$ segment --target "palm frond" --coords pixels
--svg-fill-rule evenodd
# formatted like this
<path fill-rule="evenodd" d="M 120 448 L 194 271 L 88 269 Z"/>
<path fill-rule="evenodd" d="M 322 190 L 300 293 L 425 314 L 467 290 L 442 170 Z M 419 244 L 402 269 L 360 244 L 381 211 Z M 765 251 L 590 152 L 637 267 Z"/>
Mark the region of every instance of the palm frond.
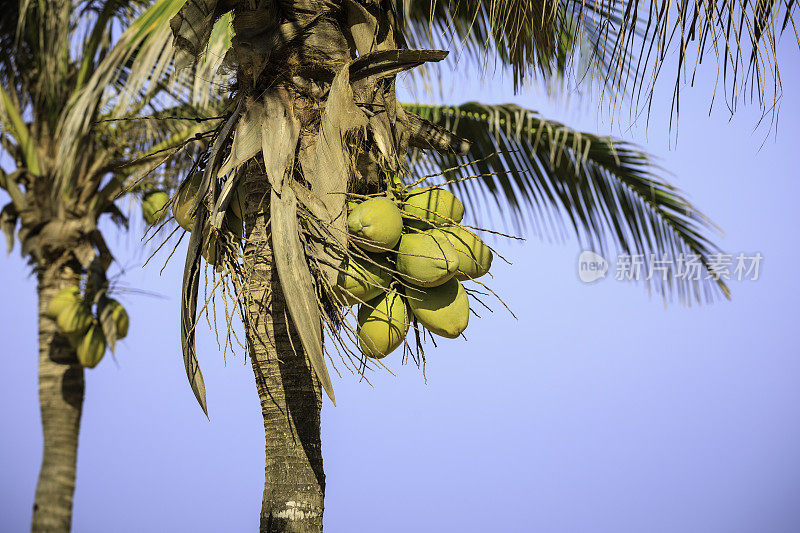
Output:
<path fill-rule="evenodd" d="M 475 0 L 417 2 L 406 0 L 399 6 L 398 12 L 403 36 L 411 47 L 456 50 L 451 62 L 459 58 L 466 59 L 460 66 L 482 70 L 498 65 L 511 69 L 516 86 L 527 77 L 541 78 L 551 88 L 553 81 L 562 81 L 571 75 L 582 77 L 591 71 L 602 75 L 608 70 L 610 61 L 596 39 L 590 38 L 598 30 L 592 25 L 580 33 L 577 26 L 581 19 L 567 9 L 568 4 L 564 2 L 483 2 Z"/>
<path fill-rule="evenodd" d="M 17 107 L 11 99 L 8 93 L 0 85 L 0 126 L 9 133 L 16 143 L 17 150 L 20 154 L 27 167 L 33 174 L 38 174 L 40 170 L 39 157 L 34 143 L 30 135 L 27 124 L 23 120 L 21 111 Z"/>
<path fill-rule="evenodd" d="M 655 88 L 655 82 L 667 71 L 674 72 L 673 111 L 677 113 L 681 84 L 692 83 L 704 59 L 713 65 L 731 111 L 745 98 L 756 99 L 764 111 L 774 112 L 781 90 L 777 42 L 787 27 L 800 47 L 794 20 L 797 3 L 768 0 L 744 1 L 727 0 L 701 1 L 653 0 L 649 2 L 621 0 L 459 0 L 449 2 L 405 0 L 398 10 L 401 19 L 405 21 L 405 35 L 414 46 L 433 43 L 448 50 L 461 41 L 468 57 L 488 66 L 496 62 L 512 71 L 516 85 L 526 77 L 539 75 L 546 80 L 572 70 L 585 83 L 584 76 L 593 73 L 600 89 L 610 94 L 612 102 L 618 94 L 630 94 L 632 112 L 646 108 Z"/>
<path fill-rule="evenodd" d="M 181 7 L 185 0 L 159 0 L 138 17 L 123 33 L 110 51 L 95 68 L 91 76 L 72 98 L 58 123 L 59 159 L 65 162 L 57 184 L 59 189 L 69 181 L 69 163 L 74 160 L 78 144 L 74 141 L 87 134 L 99 118 L 135 117 L 145 110 L 153 112 L 185 104 L 206 105 L 219 94 L 222 80 L 213 78 L 222 53 L 209 49 L 208 59 L 193 70 L 179 74 L 174 72 L 172 38 L 169 21 Z M 217 32 L 216 39 L 209 46 L 224 46 L 226 32 Z"/>
<path fill-rule="evenodd" d="M 477 217 L 501 213 L 519 230 L 530 226 L 541 236 L 563 238 L 566 221 L 584 245 L 603 252 L 612 245 L 617 252 L 652 260 L 652 253 L 656 259 L 698 258 L 707 275 L 712 256 L 720 252 L 708 237 L 716 227 L 684 197 L 682 193 L 664 180 L 661 169 L 653 163 L 648 155 L 629 143 L 573 130 L 559 123 L 544 119 L 534 112 L 512 104 L 490 105 L 469 103 L 451 107 L 419 104 L 403 104 L 406 109 L 473 142 L 469 158 L 435 152 L 412 153 L 412 173 L 421 178 L 444 174 L 449 186 L 461 196 Z M 647 282 L 668 300 L 675 296 L 681 301 L 710 301 L 721 295 L 728 297 L 729 291 L 723 280 L 661 278 L 657 276 Z M 490 198 L 496 205 L 488 206 Z"/>

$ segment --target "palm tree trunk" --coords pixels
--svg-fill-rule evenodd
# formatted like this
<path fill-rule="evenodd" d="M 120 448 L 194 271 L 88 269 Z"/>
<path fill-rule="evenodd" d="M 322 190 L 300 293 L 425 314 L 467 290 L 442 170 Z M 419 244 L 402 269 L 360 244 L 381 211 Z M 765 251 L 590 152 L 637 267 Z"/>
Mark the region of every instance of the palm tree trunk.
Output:
<path fill-rule="evenodd" d="M 269 192 L 266 176 L 255 169 L 256 165 L 248 165 L 246 206 L 247 242 L 245 249 L 245 270 L 248 274 L 248 285 L 244 288 L 247 311 L 246 329 L 250 350 L 250 356 L 263 416 L 266 444 L 265 484 L 260 519 L 260 531 L 302 533 L 322 531 L 325 482 L 321 453 L 320 416 L 322 401 L 320 384 L 311 367 L 289 316 L 273 262 L 268 228 Z"/>
<path fill-rule="evenodd" d="M 84 375 L 74 350 L 63 335 L 58 334 L 55 322 L 44 314 L 52 297 L 61 289 L 77 283 L 76 275 L 71 269 L 63 267 L 59 269 L 42 269 L 38 276 L 39 316 L 39 396 L 44 439 L 43 458 L 34 501 L 32 525 L 32 532 L 69 532 L 71 527 L 73 495 L 74 494 L 78 437 L 84 394 Z"/>

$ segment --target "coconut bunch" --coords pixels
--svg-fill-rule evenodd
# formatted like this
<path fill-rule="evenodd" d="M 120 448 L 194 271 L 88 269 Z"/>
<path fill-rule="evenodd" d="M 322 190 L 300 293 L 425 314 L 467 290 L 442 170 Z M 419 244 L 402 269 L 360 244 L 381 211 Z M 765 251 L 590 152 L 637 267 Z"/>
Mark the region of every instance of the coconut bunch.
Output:
<path fill-rule="evenodd" d="M 70 286 L 61 290 L 51 299 L 45 312 L 47 316 L 54 320 L 60 333 L 64 335 L 75 350 L 80 364 L 85 367 L 94 368 L 102 359 L 109 345 L 113 351 L 114 342 L 127 336 L 129 326 L 129 317 L 123 306 L 116 300 L 106 297 L 104 291 L 98 292 L 93 299 L 86 293 L 82 294 L 79 286 Z"/>
<path fill-rule="evenodd" d="M 340 265 L 336 290 L 339 302 L 345 305 L 359 305 L 357 335 L 361 352 L 368 357 L 381 359 L 403 344 L 412 322 L 435 335 L 452 339 L 462 334 L 468 326 L 470 310 L 468 297 L 463 283 L 479 278 L 489 271 L 493 257 L 492 250 L 474 233 L 460 225 L 464 212 L 464 204 L 450 192 L 438 187 L 419 187 L 406 190 L 397 179 L 385 195 L 348 203 L 348 231 L 353 247 Z"/>

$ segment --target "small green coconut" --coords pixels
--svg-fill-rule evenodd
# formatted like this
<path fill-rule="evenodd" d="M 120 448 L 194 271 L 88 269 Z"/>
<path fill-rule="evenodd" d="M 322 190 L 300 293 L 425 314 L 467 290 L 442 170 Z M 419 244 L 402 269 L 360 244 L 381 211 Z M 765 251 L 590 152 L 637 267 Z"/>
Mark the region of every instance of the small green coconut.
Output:
<path fill-rule="evenodd" d="M 394 291 L 382 294 L 366 303 L 361 305 L 358 314 L 358 330 L 359 344 L 362 351 L 366 356 L 379 359 L 384 357 L 400 346 L 405 338 L 409 328 L 409 317 L 407 305 L 404 298 L 399 294 Z"/>
<path fill-rule="evenodd" d="M 80 301 L 76 301 L 65 306 L 56 319 L 56 323 L 60 331 L 65 334 L 81 332 L 85 331 L 92 323 L 93 319 L 89 308 Z"/>
<path fill-rule="evenodd" d="M 417 320 L 434 334 L 448 338 L 456 338 L 466 329 L 469 319 L 469 302 L 464 288 L 458 280 L 452 278 L 444 284 L 430 288 L 406 288 L 408 304 Z"/>
<path fill-rule="evenodd" d="M 90 368 L 94 368 L 102 359 L 106 349 L 106 341 L 100 325 L 95 322 L 90 327 L 78 344 L 76 350 L 78 359 L 82 366 Z"/>
<path fill-rule="evenodd" d="M 375 298 L 388 287 L 392 279 L 391 272 L 387 269 L 391 268 L 385 258 L 379 257 L 371 257 L 374 263 L 365 259 L 351 256 L 344 259 L 341 264 L 338 276 L 336 292 L 346 305 L 354 305 Z"/>
<path fill-rule="evenodd" d="M 56 319 L 61 312 L 67 305 L 81 301 L 80 300 L 80 289 L 76 286 L 70 286 L 59 291 L 50 301 L 46 309 L 45 314 L 52 319 Z"/>
<path fill-rule="evenodd" d="M 447 190 L 435 187 L 419 187 L 407 191 L 403 210 L 410 226 L 417 227 L 428 225 L 435 225 L 461 222 L 464 214 L 464 206 L 460 200 Z"/>
<path fill-rule="evenodd" d="M 245 201 L 246 191 L 244 185 L 244 180 L 241 180 L 239 184 L 235 189 L 230 201 L 228 207 L 234 215 L 241 220 L 244 220 L 245 212 Z"/>
<path fill-rule="evenodd" d="M 166 215 L 167 211 L 166 207 L 170 198 L 167 192 L 159 190 L 146 192 L 142 200 L 142 211 L 143 217 L 147 224 L 152 226 L 163 221 Z"/>
<path fill-rule="evenodd" d="M 400 210 L 390 198 L 380 197 L 366 200 L 353 208 L 348 217 L 348 228 L 351 234 L 355 236 L 354 243 L 368 252 L 383 252 L 394 248 L 400 238 L 403 228 L 403 222 Z"/>
<path fill-rule="evenodd" d="M 202 174 L 198 172 L 193 174 L 189 180 L 182 185 L 177 194 L 172 207 L 173 215 L 177 223 L 186 231 L 192 231 L 195 219 L 194 213 L 191 210 L 202 180 Z"/>
<path fill-rule="evenodd" d="M 216 265 L 219 257 L 223 250 L 223 243 L 218 235 L 212 235 L 210 224 L 204 230 L 203 246 L 201 253 L 203 258 L 211 265 Z M 222 231 L 229 237 L 233 237 L 235 241 L 241 240 L 243 233 L 243 222 L 231 212 L 227 212 L 223 220 Z"/>
<path fill-rule="evenodd" d="M 461 227 L 453 226 L 435 230 L 444 234 L 457 251 L 459 260 L 458 270 L 454 277 L 461 281 L 479 278 L 488 272 L 492 263 L 493 255 L 489 247 L 475 234 Z"/>
<path fill-rule="evenodd" d="M 111 311 L 111 318 L 115 325 L 117 339 L 121 339 L 127 336 L 129 328 L 129 317 L 123 306 L 117 301 L 113 299 L 109 299 L 106 305 L 110 307 Z"/>
<path fill-rule="evenodd" d="M 458 265 L 458 254 L 448 239 L 440 232 L 429 231 L 425 232 L 404 234 L 400 240 L 397 255 L 397 270 L 403 278 L 412 284 L 425 287 L 439 286 L 455 275 Z"/>

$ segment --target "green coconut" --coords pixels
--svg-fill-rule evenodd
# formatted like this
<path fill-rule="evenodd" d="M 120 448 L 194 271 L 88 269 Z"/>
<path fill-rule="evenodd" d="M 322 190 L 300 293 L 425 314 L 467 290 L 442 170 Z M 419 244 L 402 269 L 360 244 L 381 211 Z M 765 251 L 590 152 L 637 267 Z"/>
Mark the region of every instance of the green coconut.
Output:
<path fill-rule="evenodd" d="M 407 191 L 403 209 L 405 217 L 409 218 L 409 225 L 419 227 L 460 222 L 464 214 L 464 206 L 460 200 L 447 190 L 434 187 L 419 187 Z"/>
<path fill-rule="evenodd" d="M 346 305 L 354 305 L 375 298 L 388 287 L 392 279 L 391 272 L 387 269 L 391 268 L 385 258 L 377 257 L 371 257 L 374 263 L 362 258 L 350 257 L 344 259 L 340 265 L 336 291 Z"/>
<path fill-rule="evenodd" d="M 426 288 L 406 288 L 408 304 L 417 320 L 424 326 L 433 333 L 446 338 L 456 338 L 466 329 L 469 319 L 469 305 L 467 295 L 463 286 L 458 280 L 452 278 L 445 283 L 436 287 Z"/>
<path fill-rule="evenodd" d="M 125 309 L 118 301 L 111 299 L 110 298 L 106 304 L 111 310 L 111 318 L 115 325 L 116 329 L 116 335 L 117 339 L 121 339 L 127 336 L 129 325 L 129 317 Z"/>
<path fill-rule="evenodd" d="M 403 278 L 412 284 L 425 287 L 439 286 L 454 276 L 458 267 L 458 254 L 448 239 L 440 232 L 428 231 L 426 232 L 404 234 L 400 240 L 397 256 L 397 270 Z"/>
<path fill-rule="evenodd" d="M 95 322 L 88 330 L 78 344 L 76 350 L 78 359 L 82 366 L 90 368 L 94 368 L 102 359 L 106 349 L 106 341 L 100 325 Z"/>
<path fill-rule="evenodd" d="M 243 179 L 235 189 L 230 201 L 228 207 L 234 215 L 241 220 L 244 220 L 245 212 L 245 200 L 246 192 Z"/>
<path fill-rule="evenodd" d="M 475 234 L 461 227 L 453 226 L 435 230 L 444 234 L 456 250 L 458 254 L 459 263 L 455 278 L 462 281 L 479 278 L 488 272 L 492 263 L 493 255 L 489 247 Z"/>
<path fill-rule="evenodd" d="M 65 306 L 56 318 L 56 323 L 60 331 L 65 334 L 81 332 L 85 331 L 92 323 L 93 319 L 89 308 L 80 301 L 76 301 Z"/>
<path fill-rule="evenodd" d="M 204 238 L 201 253 L 204 259 L 211 265 L 216 265 L 221 252 L 223 251 L 223 242 L 218 234 L 212 234 L 210 225 L 207 225 L 203 232 Z M 243 222 L 231 212 L 227 212 L 223 220 L 222 231 L 227 237 L 233 237 L 235 241 L 241 240 L 243 233 Z"/>
<path fill-rule="evenodd" d="M 167 211 L 166 207 L 170 198 L 166 192 L 159 190 L 146 192 L 142 200 L 142 212 L 144 220 L 151 226 L 164 220 Z"/>
<path fill-rule="evenodd" d="M 399 209 L 391 199 L 384 197 L 369 199 L 355 206 L 348 216 L 348 226 L 350 233 L 355 236 L 354 242 L 362 249 L 372 252 L 382 252 L 393 248 L 397 243 L 402 233 L 403 225 L 402 215 Z"/>
<path fill-rule="evenodd" d="M 63 309 L 68 305 L 80 301 L 80 289 L 76 286 L 70 286 L 59 291 L 50 301 L 46 309 L 45 314 L 52 319 L 56 319 Z"/>
<path fill-rule="evenodd" d="M 186 231 L 192 231 L 195 219 L 194 213 L 191 212 L 192 206 L 199 189 L 202 179 L 202 173 L 196 173 L 179 189 L 172 207 L 173 215 L 177 223 Z"/>
<path fill-rule="evenodd" d="M 378 296 L 360 307 L 358 314 L 358 330 L 359 344 L 362 351 L 366 356 L 379 359 L 384 357 L 400 346 L 405 338 L 409 328 L 409 318 L 407 305 L 404 298 L 399 294 L 392 291 Z"/>

